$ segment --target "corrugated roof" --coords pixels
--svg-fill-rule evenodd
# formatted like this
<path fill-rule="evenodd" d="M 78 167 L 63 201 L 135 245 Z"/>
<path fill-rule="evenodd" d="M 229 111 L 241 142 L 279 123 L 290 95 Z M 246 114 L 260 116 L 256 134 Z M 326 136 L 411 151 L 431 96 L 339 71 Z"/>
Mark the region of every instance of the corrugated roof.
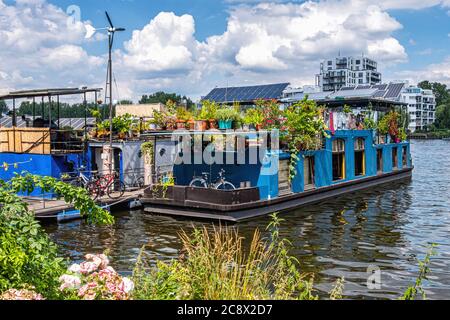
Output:
<path fill-rule="evenodd" d="M 60 118 L 60 128 L 69 127 L 75 130 L 83 130 L 85 125 L 85 118 Z M 4 117 L 0 119 L 0 127 L 7 128 L 12 128 L 12 117 Z M 23 120 L 22 117 L 17 117 L 17 127 L 21 128 L 25 128 L 27 125 L 26 121 Z M 87 126 L 94 126 L 96 123 L 96 118 L 87 118 Z M 57 124 L 57 120 L 53 119 L 54 123 Z"/>

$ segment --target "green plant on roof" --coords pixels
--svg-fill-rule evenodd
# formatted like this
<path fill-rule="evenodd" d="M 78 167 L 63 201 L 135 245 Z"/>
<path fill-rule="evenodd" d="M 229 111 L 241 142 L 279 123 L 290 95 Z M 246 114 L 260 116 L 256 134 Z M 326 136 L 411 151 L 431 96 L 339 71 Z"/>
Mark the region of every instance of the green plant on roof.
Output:
<path fill-rule="evenodd" d="M 264 122 L 264 115 L 262 111 L 262 110 L 255 108 L 251 108 L 246 111 L 244 118 L 244 123 L 248 125 L 256 125 L 254 126 L 262 125 Z"/>
<path fill-rule="evenodd" d="M 237 119 L 239 115 L 234 108 L 228 107 L 223 107 L 219 109 L 218 109 L 216 113 L 216 119 L 220 121 L 233 121 Z"/>
<path fill-rule="evenodd" d="M 186 122 L 192 119 L 192 115 L 186 108 L 182 107 L 178 107 L 176 112 L 176 116 L 177 120 L 182 121 L 186 121 Z"/>
<path fill-rule="evenodd" d="M 344 113 L 348 115 L 348 114 L 352 114 L 353 112 L 351 107 L 347 105 L 344 105 L 343 110 Z"/>

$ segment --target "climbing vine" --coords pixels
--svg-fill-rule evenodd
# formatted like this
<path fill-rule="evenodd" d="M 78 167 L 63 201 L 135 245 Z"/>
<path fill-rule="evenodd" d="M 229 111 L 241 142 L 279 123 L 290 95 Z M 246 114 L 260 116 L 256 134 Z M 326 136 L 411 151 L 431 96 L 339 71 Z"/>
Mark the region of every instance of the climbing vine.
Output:
<path fill-rule="evenodd" d="M 33 175 L 28 173 L 21 174 L 17 174 L 8 182 L 0 181 L 1 188 L 3 196 L 0 200 L 0 204 L 8 204 L 8 199 L 12 199 L 14 203 L 20 202 L 25 205 L 21 199 L 17 198 L 16 194 L 21 193 L 30 194 L 36 189 L 40 189 L 45 193 L 54 193 L 58 199 L 63 199 L 67 203 L 73 204 L 75 209 L 79 210 L 81 215 L 86 217 L 90 223 L 99 224 L 111 224 L 114 222 L 114 218 L 109 214 L 109 212 L 97 206 L 95 202 L 89 195 L 85 189 L 75 187 L 65 183 L 55 178 L 51 177 Z"/>
<path fill-rule="evenodd" d="M 309 101 L 307 96 L 305 99 L 288 107 L 285 113 L 285 127 L 288 132 L 287 140 L 291 156 L 290 169 L 290 181 L 297 175 L 296 165 L 300 159 L 298 155 L 301 151 L 312 150 L 316 150 L 322 147 L 322 141 L 323 137 L 328 137 L 328 133 L 325 131 L 328 129 L 323 118 L 323 111 L 314 101 L 310 100 Z"/>

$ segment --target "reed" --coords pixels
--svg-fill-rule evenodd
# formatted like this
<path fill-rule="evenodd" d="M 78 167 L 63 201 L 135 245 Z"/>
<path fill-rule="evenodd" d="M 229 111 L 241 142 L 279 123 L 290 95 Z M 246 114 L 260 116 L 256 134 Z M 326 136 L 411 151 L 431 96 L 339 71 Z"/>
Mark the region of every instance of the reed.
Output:
<path fill-rule="evenodd" d="M 182 254 L 179 260 L 168 264 L 158 262 L 156 267 L 151 268 L 143 258 L 143 250 L 134 271 L 134 281 L 137 285 L 134 299 L 165 299 L 224 300 L 285 300 L 289 299 L 312 300 L 317 298 L 312 292 L 313 276 L 299 273 L 297 260 L 289 256 L 288 243 L 284 241 L 279 241 L 277 229 L 272 230 L 270 241 L 264 241 L 259 230 L 255 231 L 249 249 L 244 249 L 243 244 L 244 238 L 240 237 L 237 230 L 227 227 L 213 227 L 212 233 L 205 227 L 196 229 L 190 234 L 183 231 L 180 235 L 183 246 Z M 277 228 L 280 220 L 270 226 Z"/>

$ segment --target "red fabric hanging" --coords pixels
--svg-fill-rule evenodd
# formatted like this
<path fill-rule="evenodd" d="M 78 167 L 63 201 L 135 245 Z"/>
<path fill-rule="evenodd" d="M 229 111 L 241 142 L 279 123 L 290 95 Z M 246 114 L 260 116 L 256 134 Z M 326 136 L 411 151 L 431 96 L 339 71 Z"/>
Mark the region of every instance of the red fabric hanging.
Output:
<path fill-rule="evenodd" d="M 332 112 L 330 112 L 330 121 L 329 119 L 330 124 L 329 127 L 330 125 L 330 130 L 333 135 L 335 134 L 334 118 L 334 113 Z"/>

